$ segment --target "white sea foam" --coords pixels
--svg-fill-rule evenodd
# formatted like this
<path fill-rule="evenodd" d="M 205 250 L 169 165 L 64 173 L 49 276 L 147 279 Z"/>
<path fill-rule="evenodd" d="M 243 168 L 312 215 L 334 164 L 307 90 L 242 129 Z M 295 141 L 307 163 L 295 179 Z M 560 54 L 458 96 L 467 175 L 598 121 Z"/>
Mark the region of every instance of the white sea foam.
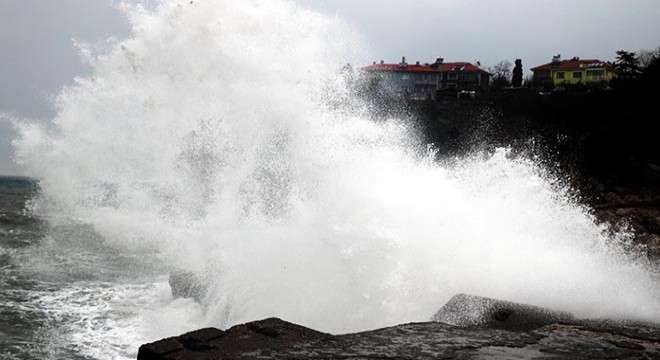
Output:
<path fill-rule="evenodd" d="M 33 341 L 34 355 L 46 359 L 66 359 L 76 354 L 95 359 L 134 359 L 139 346 L 158 337 L 165 337 L 171 335 L 173 331 L 183 332 L 191 330 L 200 321 L 201 313 L 200 306 L 191 299 L 180 299 L 172 301 L 168 283 L 163 281 L 150 284 L 121 284 L 92 282 L 75 284 L 55 290 L 35 290 L 27 292 L 27 297 L 31 301 L 16 306 L 15 312 L 44 314 L 43 326 L 37 328 Z M 158 314 L 154 314 L 157 308 Z"/>
<path fill-rule="evenodd" d="M 633 261 L 620 250 L 630 235 L 623 233 L 611 235 L 532 161 L 511 158 L 504 148 L 488 156 L 474 156 L 451 166 L 435 164 L 433 154 L 420 155 L 404 121 L 372 122 L 359 114 L 365 110 L 352 102 L 350 112 L 325 105 L 347 94 L 338 70 L 364 48 L 357 37 L 341 20 L 302 10 L 288 1 L 167 1 L 153 10 L 126 7 L 133 26 L 133 37 L 118 43 L 110 53 L 93 58 L 94 73 L 62 91 L 57 100 L 58 115 L 47 125 L 23 124 L 14 143 L 17 158 L 27 173 L 40 178 L 43 195 L 34 202 L 35 211 L 53 221 L 61 217 L 92 225 L 107 246 L 122 252 L 157 258 L 171 268 L 200 272 L 211 283 L 200 308 L 174 305 L 177 316 L 162 317 L 157 309 L 168 309 L 169 302 L 130 314 L 112 324 L 117 333 L 152 340 L 194 325 L 226 327 L 240 322 L 276 316 L 324 331 L 339 332 L 362 330 L 401 322 L 427 320 L 454 294 L 464 292 L 568 310 L 583 316 L 629 317 L 660 322 L 660 292 L 656 273 L 642 262 Z M 81 327 L 81 337 L 93 334 Z"/>

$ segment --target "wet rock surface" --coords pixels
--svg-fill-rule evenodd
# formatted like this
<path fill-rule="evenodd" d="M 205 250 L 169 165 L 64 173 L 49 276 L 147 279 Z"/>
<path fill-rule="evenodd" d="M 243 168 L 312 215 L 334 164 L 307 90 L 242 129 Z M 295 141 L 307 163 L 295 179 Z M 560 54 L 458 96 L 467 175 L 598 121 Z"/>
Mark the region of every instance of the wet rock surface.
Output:
<path fill-rule="evenodd" d="M 517 331 L 523 331 L 532 330 L 550 324 L 573 321 L 574 317 L 570 313 L 550 310 L 545 308 L 466 294 L 459 294 L 451 298 L 434 316 L 431 320 L 461 327 L 471 327 L 492 328 Z"/>
<path fill-rule="evenodd" d="M 617 228 L 626 228 L 634 232 L 634 241 L 640 252 L 646 255 L 657 264 L 660 264 L 660 194 L 660 188 L 645 189 L 641 190 L 632 188 L 616 187 L 607 187 L 599 184 L 592 192 L 590 202 L 596 217 L 599 221 L 608 223 Z"/>
<path fill-rule="evenodd" d="M 616 322 L 608 320 L 578 320 L 568 314 L 531 306 L 467 295 L 456 295 L 436 314 L 435 318 L 463 322 L 454 325 L 436 321 L 404 324 L 377 330 L 341 335 L 330 335 L 274 318 L 237 325 L 225 331 L 209 328 L 143 345 L 138 354 L 138 360 L 240 359 L 494 359 L 660 359 L 660 325 L 635 322 Z M 467 305 L 477 305 L 476 311 Z"/>

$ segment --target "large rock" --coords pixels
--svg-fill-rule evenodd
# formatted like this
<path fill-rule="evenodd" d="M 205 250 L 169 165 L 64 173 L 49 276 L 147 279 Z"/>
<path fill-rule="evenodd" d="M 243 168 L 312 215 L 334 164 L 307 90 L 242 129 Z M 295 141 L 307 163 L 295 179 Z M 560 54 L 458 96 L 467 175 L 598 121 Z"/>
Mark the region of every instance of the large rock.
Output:
<path fill-rule="evenodd" d="M 576 359 L 660 359 L 660 325 L 648 324 L 574 319 L 568 314 L 526 305 L 460 294 L 452 299 L 436 314 L 438 319 L 454 322 L 460 326 L 435 321 L 399 325 L 387 328 L 345 335 L 330 335 L 274 318 L 238 325 L 224 331 L 212 328 L 203 329 L 141 346 L 138 355 L 139 360 L 279 359 Z M 483 310 L 476 317 L 469 310 L 471 304 Z"/>
<path fill-rule="evenodd" d="M 251 353 L 281 351 L 295 344 L 307 343 L 331 337 L 330 335 L 274 318 L 252 322 L 235 326 L 226 331 L 213 328 L 207 328 L 194 331 L 175 337 L 164 339 L 153 343 L 142 345 L 138 351 L 138 360 L 198 360 L 226 358 L 249 358 Z"/>
<path fill-rule="evenodd" d="M 555 323 L 572 321 L 574 317 L 569 313 L 552 310 L 535 306 L 464 294 L 458 294 L 451 298 L 432 318 L 435 321 L 463 327 L 485 327 L 521 331 L 526 331 L 538 328 L 542 326 Z"/>

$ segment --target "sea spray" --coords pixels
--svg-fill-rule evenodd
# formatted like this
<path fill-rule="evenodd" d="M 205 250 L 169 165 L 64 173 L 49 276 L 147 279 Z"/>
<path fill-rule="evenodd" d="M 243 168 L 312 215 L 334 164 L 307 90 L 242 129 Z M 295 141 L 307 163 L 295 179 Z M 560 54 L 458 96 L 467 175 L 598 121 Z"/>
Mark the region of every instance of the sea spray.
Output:
<path fill-rule="evenodd" d="M 155 301 L 145 310 L 128 312 L 128 320 L 112 322 L 114 334 L 143 332 L 141 340 L 152 340 L 194 325 L 223 327 L 272 315 L 328 332 L 356 331 L 404 322 L 428 320 L 453 294 L 469 293 L 573 311 L 578 316 L 626 317 L 660 322 L 660 290 L 656 272 L 643 262 L 633 261 L 621 249 L 631 235 L 625 232 L 612 234 L 534 162 L 510 156 L 505 148 L 487 156 L 469 157 L 452 166 L 438 165 L 432 152 L 424 153 L 404 119 L 374 122 L 363 114 L 369 108 L 353 100 L 349 109 L 336 107 L 349 92 L 339 70 L 348 62 L 359 60 L 360 40 L 342 21 L 305 10 L 288 1 L 165 1 L 154 9 L 125 7 L 132 24 L 132 37 L 116 44 L 111 52 L 93 57 L 93 74 L 64 89 L 57 98 L 57 116 L 48 124 L 22 124 L 14 144 L 16 157 L 27 173 L 39 178 L 42 194 L 34 202 L 34 212 L 52 222 L 91 226 L 95 236 L 73 231 L 70 235 L 104 244 L 98 247 L 157 261 L 163 278 L 171 269 L 198 272 L 208 283 L 206 295 L 198 305 L 171 299 Z M 143 277 L 138 266 L 115 278 L 117 288 Z M 172 304 L 190 310 L 190 316 L 174 316 L 163 322 L 161 312 L 172 312 Z"/>

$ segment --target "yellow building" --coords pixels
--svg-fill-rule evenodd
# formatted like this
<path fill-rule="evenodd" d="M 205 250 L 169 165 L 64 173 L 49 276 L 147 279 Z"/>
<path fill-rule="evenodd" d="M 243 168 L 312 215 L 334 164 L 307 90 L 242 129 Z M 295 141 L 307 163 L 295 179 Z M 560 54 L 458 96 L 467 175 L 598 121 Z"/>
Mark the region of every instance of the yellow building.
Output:
<path fill-rule="evenodd" d="M 560 60 L 559 56 L 554 56 L 552 62 L 535 67 L 530 69 L 534 75 L 534 82 L 536 86 L 545 86 L 550 85 L 557 86 L 581 84 L 591 86 L 599 86 L 606 87 L 612 79 L 616 78 L 617 74 L 610 64 L 596 59 L 582 60 L 576 57 L 569 60 Z"/>

